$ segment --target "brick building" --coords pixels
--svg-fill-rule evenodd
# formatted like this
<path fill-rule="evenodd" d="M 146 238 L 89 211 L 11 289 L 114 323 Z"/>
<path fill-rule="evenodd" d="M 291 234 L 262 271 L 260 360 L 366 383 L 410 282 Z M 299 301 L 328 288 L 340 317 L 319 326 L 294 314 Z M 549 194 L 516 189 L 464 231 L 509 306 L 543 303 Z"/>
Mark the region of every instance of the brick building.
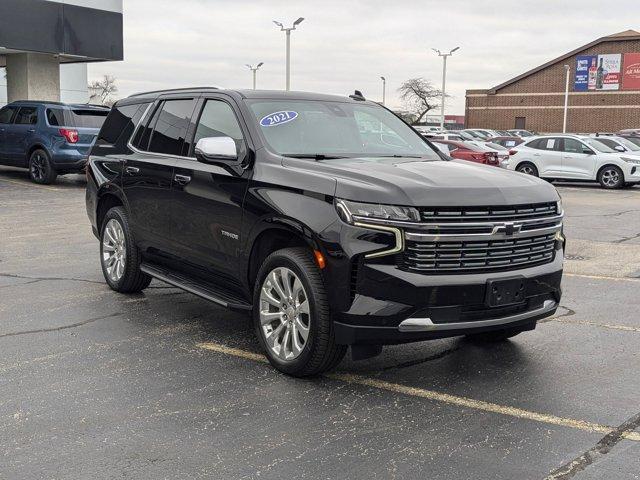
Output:
<path fill-rule="evenodd" d="M 523 128 L 539 132 L 561 132 L 563 124 L 566 71 L 564 65 L 568 65 L 570 69 L 567 132 L 614 132 L 624 128 L 640 128 L 640 62 L 640 32 L 629 30 L 601 38 L 535 68 L 488 90 L 466 90 L 465 123 L 467 128 L 489 128 L 500 129 Z M 607 61 L 612 58 L 619 61 L 619 74 L 605 72 L 609 79 L 595 84 L 596 72 L 595 68 L 602 65 L 601 57 Z M 578 66 L 578 60 L 585 62 Z M 582 73 L 582 79 L 577 78 Z"/>

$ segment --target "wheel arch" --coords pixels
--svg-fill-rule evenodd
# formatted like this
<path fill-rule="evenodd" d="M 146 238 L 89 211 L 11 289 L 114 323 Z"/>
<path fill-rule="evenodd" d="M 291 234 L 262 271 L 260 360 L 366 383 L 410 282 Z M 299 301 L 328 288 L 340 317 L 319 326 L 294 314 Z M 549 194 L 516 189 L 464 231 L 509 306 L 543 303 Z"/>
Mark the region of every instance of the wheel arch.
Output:
<path fill-rule="evenodd" d="M 99 233 L 104 217 L 109 210 L 110 209 L 116 206 L 122 206 L 126 208 L 126 203 L 120 192 L 114 189 L 107 189 L 99 194 L 95 209 L 96 227 Z"/>
<path fill-rule="evenodd" d="M 596 176 L 596 180 L 599 180 L 601 172 L 606 168 L 609 167 L 616 167 L 622 174 L 623 179 L 622 180 L 624 184 L 625 180 L 626 182 L 624 169 L 620 166 L 614 163 L 607 162 L 602 165 L 597 169 Z"/>

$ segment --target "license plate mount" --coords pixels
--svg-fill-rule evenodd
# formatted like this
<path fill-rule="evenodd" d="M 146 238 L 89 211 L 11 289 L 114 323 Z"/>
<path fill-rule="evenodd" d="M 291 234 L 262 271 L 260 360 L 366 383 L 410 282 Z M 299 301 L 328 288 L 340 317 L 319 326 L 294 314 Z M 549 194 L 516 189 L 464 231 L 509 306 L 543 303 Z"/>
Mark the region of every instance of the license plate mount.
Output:
<path fill-rule="evenodd" d="M 521 276 L 489 280 L 488 279 L 486 287 L 486 293 L 485 304 L 489 307 L 497 307 L 524 303 L 526 300 L 526 285 L 525 278 Z"/>

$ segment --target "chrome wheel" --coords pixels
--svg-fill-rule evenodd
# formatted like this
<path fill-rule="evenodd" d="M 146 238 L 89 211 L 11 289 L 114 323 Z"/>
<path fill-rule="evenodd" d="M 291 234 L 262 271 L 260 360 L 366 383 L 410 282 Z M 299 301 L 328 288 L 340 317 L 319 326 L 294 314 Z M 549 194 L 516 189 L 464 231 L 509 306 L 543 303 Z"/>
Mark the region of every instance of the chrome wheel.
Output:
<path fill-rule="evenodd" d="M 524 165 L 517 170 L 520 172 L 529 175 L 536 175 L 536 173 L 534 169 L 535 168 L 530 165 Z"/>
<path fill-rule="evenodd" d="M 126 245 L 124 232 L 120 222 L 112 218 L 108 222 L 104 228 L 101 248 L 102 250 L 102 261 L 106 272 L 110 280 L 114 282 L 118 282 L 124 274 L 126 258 Z"/>
<path fill-rule="evenodd" d="M 608 187 L 613 188 L 617 187 L 620 182 L 620 175 L 617 169 L 611 168 L 607 168 L 602 172 L 601 177 L 602 184 Z"/>
<path fill-rule="evenodd" d="M 37 152 L 32 155 L 30 165 L 30 172 L 33 179 L 37 181 L 41 181 L 45 178 L 46 174 L 46 164 L 44 156 L 41 153 Z"/>
<path fill-rule="evenodd" d="M 260 326 L 268 347 L 275 356 L 282 360 L 293 360 L 301 354 L 308 340 L 311 320 L 309 302 L 305 289 L 297 275 L 290 269 L 283 267 L 277 267 L 266 276 L 261 288 L 259 309 Z"/>

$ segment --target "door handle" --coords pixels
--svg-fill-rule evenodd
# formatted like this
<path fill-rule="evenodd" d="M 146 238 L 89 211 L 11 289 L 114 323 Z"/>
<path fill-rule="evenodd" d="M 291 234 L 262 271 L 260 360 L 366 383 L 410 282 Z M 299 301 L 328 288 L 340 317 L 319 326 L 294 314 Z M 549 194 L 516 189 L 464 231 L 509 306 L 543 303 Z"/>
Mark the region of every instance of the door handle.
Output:
<path fill-rule="evenodd" d="M 135 174 L 139 173 L 140 169 L 138 167 L 128 166 L 126 167 L 125 168 L 125 172 L 128 174 Z"/>
<path fill-rule="evenodd" d="M 532 155 L 537 157 L 541 155 L 542 154 L 536 153 L 535 153 Z"/>
<path fill-rule="evenodd" d="M 191 177 L 189 176 L 177 174 L 174 177 L 175 182 L 179 184 L 180 185 L 186 185 L 191 181 Z"/>

